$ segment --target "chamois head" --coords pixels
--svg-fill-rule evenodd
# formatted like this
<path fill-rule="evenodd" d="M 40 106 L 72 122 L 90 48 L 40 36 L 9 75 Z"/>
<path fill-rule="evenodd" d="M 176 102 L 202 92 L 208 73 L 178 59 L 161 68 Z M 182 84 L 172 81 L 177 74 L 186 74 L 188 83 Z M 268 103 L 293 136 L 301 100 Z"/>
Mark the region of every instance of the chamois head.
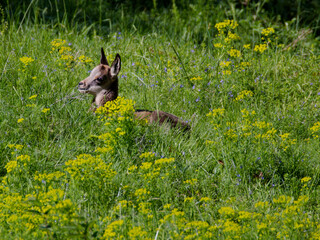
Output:
<path fill-rule="evenodd" d="M 118 78 L 117 76 L 121 68 L 121 59 L 119 54 L 116 55 L 115 59 L 111 65 L 111 68 L 109 65 L 103 49 L 101 47 L 101 55 L 100 64 L 98 65 L 91 71 L 90 76 L 78 83 L 78 88 L 81 93 L 88 93 L 93 95 L 97 98 L 102 98 L 98 95 L 104 95 L 108 93 L 115 92 L 113 95 L 116 95 L 115 98 L 117 97 L 118 85 Z M 95 101 L 97 105 L 101 104 Z"/>

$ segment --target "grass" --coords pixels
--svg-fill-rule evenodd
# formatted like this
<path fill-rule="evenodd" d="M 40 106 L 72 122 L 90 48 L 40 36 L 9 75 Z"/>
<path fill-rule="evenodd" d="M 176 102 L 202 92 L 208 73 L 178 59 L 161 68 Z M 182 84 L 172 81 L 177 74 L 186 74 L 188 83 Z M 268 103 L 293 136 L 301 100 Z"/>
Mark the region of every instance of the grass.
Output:
<path fill-rule="evenodd" d="M 240 18 L 240 26 L 217 20 L 224 23 L 209 28 L 200 41 L 187 28 L 181 38 L 173 38 L 174 30 L 155 29 L 146 34 L 129 27 L 106 34 L 100 34 L 96 31 L 80 31 L 44 23 L 32 25 L 27 21 L 21 25 L 9 22 L 7 30 L 3 27 L 0 44 L 0 66 L 1 70 L 0 93 L 0 131 L 3 137 L 0 142 L 1 199 L 0 208 L 0 236 L 5 239 L 37 239 L 50 238 L 67 239 L 73 237 L 79 239 L 231 239 L 235 238 L 290 239 L 319 239 L 319 127 L 320 86 L 318 41 L 314 38 L 299 42 L 296 47 L 284 51 L 284 43 L 291 41 L 282 33 L 287 31 L 294 35 L 294 30 L 285 30 L 277 22 L 274 33 L 268 26 L 250 29 Z M 88 111 L 92 97 L 78 94 L 77 85 L 99 61 L 100 47 L 104 47 L 110 64 L 117 52 L 121 55 L 122 67 L 119 77 L 121 98 L 108 107 L 116 107 L 111 116 L 102 112 L 95 115 Z M 192 130 L 186 134 L 165 127 L 151 126 L 133 119 L 132 109 L 158 109 L 175 114 L 192 125 Z M 168 19 L 164 16 L 162 24 L 166 25 Z"/>

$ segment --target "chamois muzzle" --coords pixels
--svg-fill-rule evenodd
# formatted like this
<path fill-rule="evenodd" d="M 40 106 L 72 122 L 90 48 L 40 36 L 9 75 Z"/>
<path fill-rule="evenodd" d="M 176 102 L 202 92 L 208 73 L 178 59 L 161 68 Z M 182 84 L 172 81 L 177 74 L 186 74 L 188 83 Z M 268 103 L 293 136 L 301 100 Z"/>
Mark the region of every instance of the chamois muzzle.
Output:
<path fill-rule="evenodd" d="M 81 91 L 85 91 L 89 89 L 86 87 L 85 86 L 83 82 L 81 82 L 83 81 L 79 82 L 78 87 L 78 89 L 81 93 Z"/>

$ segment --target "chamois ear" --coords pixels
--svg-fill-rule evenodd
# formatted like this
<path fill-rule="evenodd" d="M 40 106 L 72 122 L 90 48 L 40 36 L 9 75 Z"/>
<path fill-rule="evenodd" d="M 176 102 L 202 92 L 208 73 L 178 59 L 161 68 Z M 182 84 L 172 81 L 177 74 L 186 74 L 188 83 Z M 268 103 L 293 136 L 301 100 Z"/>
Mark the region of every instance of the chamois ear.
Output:
<path fill-rule="evenodd" d="M 121 59 L 119 54 L 116 54 L 115 60 L 113 62 L 111 66 L 111 70 L 110 72 L 112 77 L 117 76 L 121 69 Z"/>
<path fill-rule="evenodd" d="M 101 56 L 100 63 L 105 65 L 109 65 L 106 57 L 104 51 L 102 47 L 101 49 Z"/>

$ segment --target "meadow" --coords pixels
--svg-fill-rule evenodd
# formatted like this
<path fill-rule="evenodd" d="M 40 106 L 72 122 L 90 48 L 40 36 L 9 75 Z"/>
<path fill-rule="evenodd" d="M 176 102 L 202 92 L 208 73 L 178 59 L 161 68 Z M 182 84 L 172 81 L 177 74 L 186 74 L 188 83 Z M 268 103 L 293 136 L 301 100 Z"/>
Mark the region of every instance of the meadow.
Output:
<path fill-rule="evenodd" d="M 0 90 L 0 152 L 0 239 L 320 239 L 320 188 L 319 184 L 320 164 L 320 79 L 319 36 L 293 22 L 267 21 L 262 19 L 252 20 L 252 16 L 242 12 L 218 12 L 209 22 L 201 22 L 201 13 L 188 19 L 174 6 L 161 14 L 154 12 L 157 25 L 146 29 L 142 23 L 147 19 L 145 12 L 139 12 L 140 23 L 124 18 L 114 24 L 109 21 L 78 25 L 65 18 L 46 22 L 33 7 L 22 19 L 7 15 L 2 5 L 0 24 L 0 67 L 1 71 Z M 77 86 L 100 61 L 100 47 L 104 47 L 109 64 L 118 52 L 121 56 L 122 66 L 119 76 L 119 98 L 93 113 L 89 111 L 93 96 L 79 94 Z M 133 118 L 134 109 L 162 110 L 177 115 L 192 126 L 188 133 L 162 126 L 151 125 Z"/>

